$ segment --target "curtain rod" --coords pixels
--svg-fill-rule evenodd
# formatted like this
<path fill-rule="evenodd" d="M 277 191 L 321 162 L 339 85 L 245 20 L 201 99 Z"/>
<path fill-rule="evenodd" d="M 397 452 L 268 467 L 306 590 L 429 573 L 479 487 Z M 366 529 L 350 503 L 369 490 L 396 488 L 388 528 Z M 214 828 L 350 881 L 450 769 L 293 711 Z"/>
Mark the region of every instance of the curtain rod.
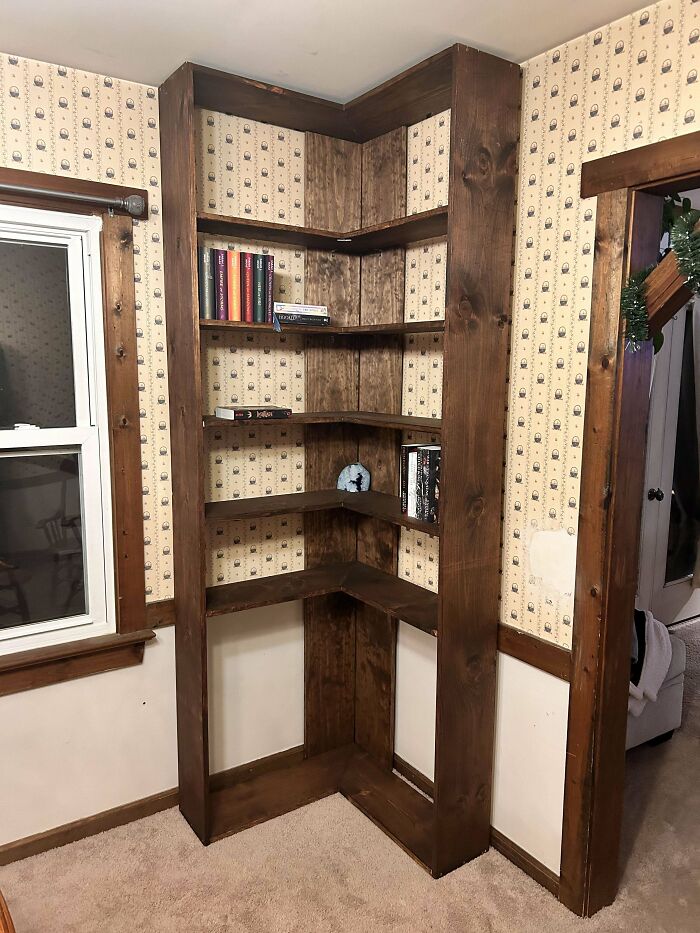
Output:
<path fill-rule="evenodd" d="M 109 209 L 124 211 L 135 217 L 141 217 L 145 208 L 145 202 L 142 196 L 134 194 L 123 197 L 105 197 L 94 195 L 87 195 L 25 185 L 6 183 L 0 183 L 0 191 L 16 194 L 36 196 L 42 196 L 54 199 L 60 199 L 89 204 L 101 205 Z"/>

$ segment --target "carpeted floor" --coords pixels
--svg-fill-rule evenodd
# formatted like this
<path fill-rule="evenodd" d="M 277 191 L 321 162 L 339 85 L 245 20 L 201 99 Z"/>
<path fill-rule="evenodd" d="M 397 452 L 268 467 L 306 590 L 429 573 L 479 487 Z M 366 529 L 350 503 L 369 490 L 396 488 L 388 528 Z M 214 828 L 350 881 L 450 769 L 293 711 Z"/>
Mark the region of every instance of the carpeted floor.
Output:
<path fill-rule="evenodd" d="M 624 854 L 626 869 L 617 903 L 585 922 L 568 913 L 555 899 L 493 850 L 440 881 L 434 881 L 339 794 L 205 848 L 199 844 L 175 809 L 1 869 L 0 886 L 5 893 L 19 933 L 291 933 L 350 931 L 412 933 L 447 931 L 451 933 L 568 933 L 575 930 L 590 933 L 690 933 L 700 928 L 700 624 L 674 629 L 689 645 L 684 728 L 665 746 L 635 749 L 629 754 Z"/>

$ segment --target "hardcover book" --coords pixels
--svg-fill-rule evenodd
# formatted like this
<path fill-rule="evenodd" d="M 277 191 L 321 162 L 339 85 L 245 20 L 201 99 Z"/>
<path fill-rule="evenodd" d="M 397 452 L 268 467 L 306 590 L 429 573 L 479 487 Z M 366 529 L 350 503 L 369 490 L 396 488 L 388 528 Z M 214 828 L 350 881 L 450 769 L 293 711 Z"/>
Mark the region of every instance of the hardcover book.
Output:
<path fill-rule="evenodd" d="M 227 250 L 223 249 L 213 249 L 214 261 L 214 275 L 216 319 L 222 321 L 228 320 L 228 298 L 227 275 Z"/>
<path fill-rule="evenodd" d="M 235 321 L 241 321 L 241 290 L 240 267 L 240 253 L 232 250 L 227 250 L 227 274 L 228 296 L 228 320 Z"/>
<path fill-rule="evenodd" d="M 212 248 L 199 246 L 198 251 L 199 266 L 198 270 L 199 308 L 199 317 L 210 321 L 216 318 L 215 307 L 215 295 L 214 278 Z"/>
<path fill-rule="evenodd" d="M 265 256 L 261 254 L 253 254 L 253 321 L 256 323 L 265 323 L 265 303 L 264 299 L 265 289 Z"/>
<path fill-rule="evenodd" d="M 215 416 L 218 418 L 236 421 L 253 420 L 275 420 L 288 419 L 292 412 L 290 408 L 276 406 L 254 407 L 239 407 L 217 406 L 215 410 Z"/>
<path fill-rule="evenodd" d="M 275 262 L 274 255 L 268 254 L 264 256 L 265 266 L 265 314 L 264 319 L 266 323 L 273 323 L 274 288 L 274 270 Z"/>
<path fill-rule="evenodd" d="M 327 306 L 318 306 L 303 304 L 280 302 L 274 302 L 273 309 L 278 316 L 283 313 L 289 313 L 309 315 L 325 317 L 329 315 Z"/>
<path fill-rule="evenodd" d="M 312 315 L 279 312 L 274 315 L 280 323 L 295 324 L 303 324 L 321 326 L 326 326 L 330 324 L 330 318 Z"/>
<path fill-rule="evenodd" d="M 242 252 L 240 263 L 241 286 L 242 320 L 249 323 L 253 323 L 253 254 L 248 252 Z"/>

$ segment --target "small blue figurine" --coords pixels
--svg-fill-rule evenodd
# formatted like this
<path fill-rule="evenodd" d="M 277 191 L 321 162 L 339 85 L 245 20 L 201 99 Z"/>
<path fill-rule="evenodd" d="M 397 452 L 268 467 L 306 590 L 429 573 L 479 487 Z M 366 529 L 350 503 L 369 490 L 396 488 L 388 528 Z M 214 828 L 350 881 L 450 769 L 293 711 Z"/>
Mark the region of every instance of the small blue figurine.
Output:
<path fill-rule="evenodd" d="M 364 492 L 369 491 L 371 480 L 369 471 L 360 463 L 356 463 L 346 466 L 340 473 L 337 483 L 337 489 L 348 492 Z"/>

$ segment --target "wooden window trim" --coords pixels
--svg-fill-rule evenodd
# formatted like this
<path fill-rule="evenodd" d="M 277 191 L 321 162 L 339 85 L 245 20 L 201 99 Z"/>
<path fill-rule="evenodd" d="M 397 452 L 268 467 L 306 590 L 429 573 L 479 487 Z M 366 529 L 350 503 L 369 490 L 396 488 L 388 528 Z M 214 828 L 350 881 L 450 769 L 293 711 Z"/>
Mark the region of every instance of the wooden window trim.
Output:
<path fill-rule="evenodd" d="M 116 633 L 18 652 L 0 658 L 0 696 L 140 663 L 146 643 L 156 636 L 147 626 L 154 616 L 146 608 L 141 475 L 141 465 L 133 249 L 133 219 L 126 213 L 72 199 L 82 197 L 116 198 L 139 194 L 144 200 L 143 218 L 148 217 L 148 191 L 141 189 L 0 167 L 0 182 L 37 187 L 56 194 L 29 195 L 0 192 L 0 202 L 38 209 L 97 215 L 103 222 L 101 238 L 106 379 L 107 383 L 115 574 Z"/>

